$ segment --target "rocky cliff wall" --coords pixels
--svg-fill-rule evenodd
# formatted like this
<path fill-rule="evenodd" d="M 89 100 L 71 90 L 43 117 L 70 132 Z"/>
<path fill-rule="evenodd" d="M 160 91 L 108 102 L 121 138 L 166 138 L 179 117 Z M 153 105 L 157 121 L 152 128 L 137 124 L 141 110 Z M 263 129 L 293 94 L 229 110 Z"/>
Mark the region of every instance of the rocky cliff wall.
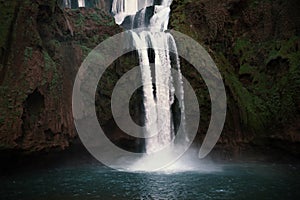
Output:
<path fill-rule="evenodd" d="M 71 107 L 71 99 L 73 83 L 78 69 L 87 53 L 104 39 L 120 31 L 114 24 L 112 17 L 105 11 L 98 9 L 62 10 L 57 6 L 56 1 L 1 1 L 1 35 L 0 92 L 1 96 L 0 101 L 0 149 L 18 149 L 33 152 L 55 148 L 62 149 L 66 148 L 76 135 L 73 123 Z"/>
<path fill-rule="evenodd" d="M 203 45 L 214 58 L 224 78 L 228 96 L 228 113 L 225 128 L 220 142 L 224 147 L 239 147 L 245 145 L 263 145 L 273 148 L 280 148 L 299 156 L 299 134 L 300 96 L 299 98 L 300 73 L 299 32 L 300 34 L 299 2 L 295 0 L 289 1 L 219 0 L 173 0 L 170 27 L 191 36 Z M 0 23 L 0 149 L 16 149 L 28 152 L 34 152 L 43 150 L 67 148 L 76 136 L 71 111 L 71 93 L 74 79 L 78 68 L 85 57 L 95 46 L 108 37 L 122 31 L 115 24 L 107 10 L 84 8 L 74 10 L 60 9 L 55 0 L 45 2 L 41 0 L 7 1 L 0 0 L 1 14 Z M 113 84 L 126 71 L 125 68 L 135 63 L 129 58 L 117 61 L 107 73 L 106 85 L 100 93 L 97 110 L 105 116 L 102 125 L 107 125 L 113 134 L 119 134 L 111 120 L 111 113 L 107 104 Z M 183 73 L 189 80 L 196 91 L 200 102 L 202 119 L 198 138 L 199 144 L 204 135 L 210 116 L 209 98 L 205 85 L 200 76 L 187 62 L 182 61 Z"/>

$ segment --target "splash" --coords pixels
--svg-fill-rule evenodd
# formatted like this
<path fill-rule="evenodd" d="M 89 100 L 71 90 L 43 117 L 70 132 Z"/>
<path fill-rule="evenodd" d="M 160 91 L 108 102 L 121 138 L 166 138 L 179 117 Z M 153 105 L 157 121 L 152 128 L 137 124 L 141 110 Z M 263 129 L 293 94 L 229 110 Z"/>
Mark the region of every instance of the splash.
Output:
<path fill-rule="evenodd" d="M 216 164 L 211 160 L 208 158 L 201 160 L 198 159 L 198 149 L 190 149 L 182 155 L 178 160 L 171 164 L 155 170 L 147 170 L 149 169 L 153 169 L 154 162 L 161 162 L 164 160 L 169 159 L 169 156 L 172 157 L 172 153 L 166 154 L 158 159 L 152 160 L 147 160 L 142 158 L 134 163 L 133 165 L 126 169 L 126 171 L 134 172 L 139 173 L 143 173 L 148 172 L 162 174 L 169 174 L 184 173 L 189 172 L 205 174 L 221 172 L 223 171 L 223 165 L 217 164 Z"/>

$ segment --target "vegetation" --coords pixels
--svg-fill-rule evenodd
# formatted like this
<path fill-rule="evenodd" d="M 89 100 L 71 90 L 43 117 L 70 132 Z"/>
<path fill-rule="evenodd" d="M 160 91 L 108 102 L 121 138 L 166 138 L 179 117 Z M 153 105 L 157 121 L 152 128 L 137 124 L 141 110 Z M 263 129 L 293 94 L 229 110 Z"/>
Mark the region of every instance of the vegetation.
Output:
<path fill-rule="evenodd" d="M 269 1 L 248 1 L 244 3 L 241 1 L 213 2 L 187 0 L 179 1 L 175 0 L 172 11 L 171 20 L 171 27 L 192 37 L 200 42 L 214 58 L 223 76 L 229 95 L 229 112 L 231 108 L 237 106 L 240 113 L 240 122 L 244 131 L 255 133 L 259 133 L 270 134 L 270 129 L 275 130 L 280 127 L 285 126 L 292 120 L 297 117 L 299 97 L 300 68 L 299 64 L 300 58 L 299 45 L 300 41 L 298 36 L 293 32 L 293 28 L 289 28 L 291 33 L 288 37 L 284 35 L 288 30 L 283 29 L 284 24 L 277 24 L 272 21 L 272 12 L 270 17 L 267 9 L 271 9 L 278 2 L 274 1 L 272 6 Z M 277 29 L 277 35 L 266 35 L 269 31 L 268 27 L 264 27 L 263 20 L 270 20 L 270 23 L 275 23 L 273 29 Z M 263 33 L 258 32 L 251 32 L 258 28 L 265 29 Z M 284 4 L 281 9 L 287 9 L 288 4 Z M 201 104 L 209 104 L 209 99 L 204 102 Z M 195 88 L 199 86 L 194 82 Z M 259 17 L 264 17 L 264 19 L 259 19 Z"/>
<path fill-rule="evenodd" d="M 290 125 L 299 116 L 300 58 L 299 48 L 300 44 L 299 29 L 298 25 L 293 22 L 290 12 L 294 12 L 292 3 L 276 0 L 250 1 L 232 0 L 173 0 L 170 27 L 188 35 L 204 46 L 216 62 L 224 79 L 228 96 L 228 118 L 225 131 L 232 133 L 239 132 L 239 125 L 244 135 L 271 137 L 274 130 L 278 132 Z M 31 93 L 37 89 L 43 94 L 49 110 L 42 110 L 50 116 L 41 125 L 33 124 L 39 132 L 43 133 L 42 127 L 50 123 L 58 130 L 52 130 L 56 135 L 65 132 L 59 139 L 63 148 L 71 133 L 73 127 L 64 121 L 71 121 L 71 116 L 63 116 L 55 112 L 61 110 L 69 115 L 69 108 L 63 104 L 62 92 L 71 93 L 73 79 L 81 63 L 91 50 L 108 37 L 123 31 L 115 25 L 112 17 L 106 12 L 100 9 L 72 9 L 60 10 L 56 5 L 56 0 L 46 1 L 6 1 L 0 0 L 1 11 L 0 26 L 0 84 L 0 114 L 0 131 L 5 133 L 4 137 L 8 142 L 7 146 L 17 145 L 13 141 L 22 134 L 22 116 L 24 109 L 24 102 Z M 129 69 L 137 64 L 130 53 L 117 60 L 105 73 L 97 94 L 97 112 L 102 114 L 105 123 L 111 119 L 110 105 L 106 103 L 116 82 Z M 206 121 L 210 121 L 210 101 L 207 89 L 199 74 L 186 62 L 182 59 L 182 70 L 193 86 L 200 102 L 201 116 Z M 29 137 L 29 144 L 25 148 L 29 149 L 35 145 Z M 0 141 L 0 148 L 5 147 L 4 143 Z M 33 73 L 32 69 L 37 70 L 41 73 Z M 233 119 L 237 115 L 238 123 Z"/>

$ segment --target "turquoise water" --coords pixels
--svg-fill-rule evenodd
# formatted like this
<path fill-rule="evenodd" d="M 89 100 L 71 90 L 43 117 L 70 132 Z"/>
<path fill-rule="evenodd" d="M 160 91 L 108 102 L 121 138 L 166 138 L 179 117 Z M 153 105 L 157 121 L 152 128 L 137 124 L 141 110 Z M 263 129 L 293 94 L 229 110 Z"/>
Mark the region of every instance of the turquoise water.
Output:
<path fill-rule="evenodd" d="M 212 169 L 208 166 L 205 170 L 174 172 L 169 171 L 152 173 L 135 173 L 121 172 L 95 165 L 89 165 L 78 167 L 63 167 L 19 174 L 11 176 L 5 178 L 1 178 L 0 199 L 6 200 L 13 199 L 31 200 L 44 199 L 60 199 L 58 200 L 79 199 L 87 200 L 94 199 L 105 200 L 158 199 L 177 199 L 181 200 L 186 199 L 190 200 L 207 199 L 218 199 L 222 200 L 231 199 L 300 199 L 300 183 L 299 166 L 295 165 L 273 164 L 223 164 L 217 166 L 218 170 Z"/>

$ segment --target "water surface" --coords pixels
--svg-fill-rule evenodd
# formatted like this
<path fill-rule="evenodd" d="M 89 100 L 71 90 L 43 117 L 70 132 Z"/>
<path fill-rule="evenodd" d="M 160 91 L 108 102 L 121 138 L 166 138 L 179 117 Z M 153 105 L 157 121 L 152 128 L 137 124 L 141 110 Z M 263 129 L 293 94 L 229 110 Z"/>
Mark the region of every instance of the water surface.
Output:
<path fill-rule="evenodd" d="M 102 166 L 94 165 L 87 165 L 79 167 L 62 167 L 25 173 L 2 178 L 0 190 L 0 199 L 15 199 L 33 200 L 38 199 L 59 199 L 63 200 L 74 199 L 81 199 L 86 200 L 95 199 L 104 200 L 157 199 L 188 199 L 192 200 L 201 199 L 272 199 L 300 199 L 300 178 L 298 165 L 276 164 L 244 164 L 225 164 L 219 165 L 214 169 L 209 166 L 205 168 L 194 171 L 166 171 L 151 173 L 144 172 L 136 173 L 132 173 L 116 171 Z"/>

